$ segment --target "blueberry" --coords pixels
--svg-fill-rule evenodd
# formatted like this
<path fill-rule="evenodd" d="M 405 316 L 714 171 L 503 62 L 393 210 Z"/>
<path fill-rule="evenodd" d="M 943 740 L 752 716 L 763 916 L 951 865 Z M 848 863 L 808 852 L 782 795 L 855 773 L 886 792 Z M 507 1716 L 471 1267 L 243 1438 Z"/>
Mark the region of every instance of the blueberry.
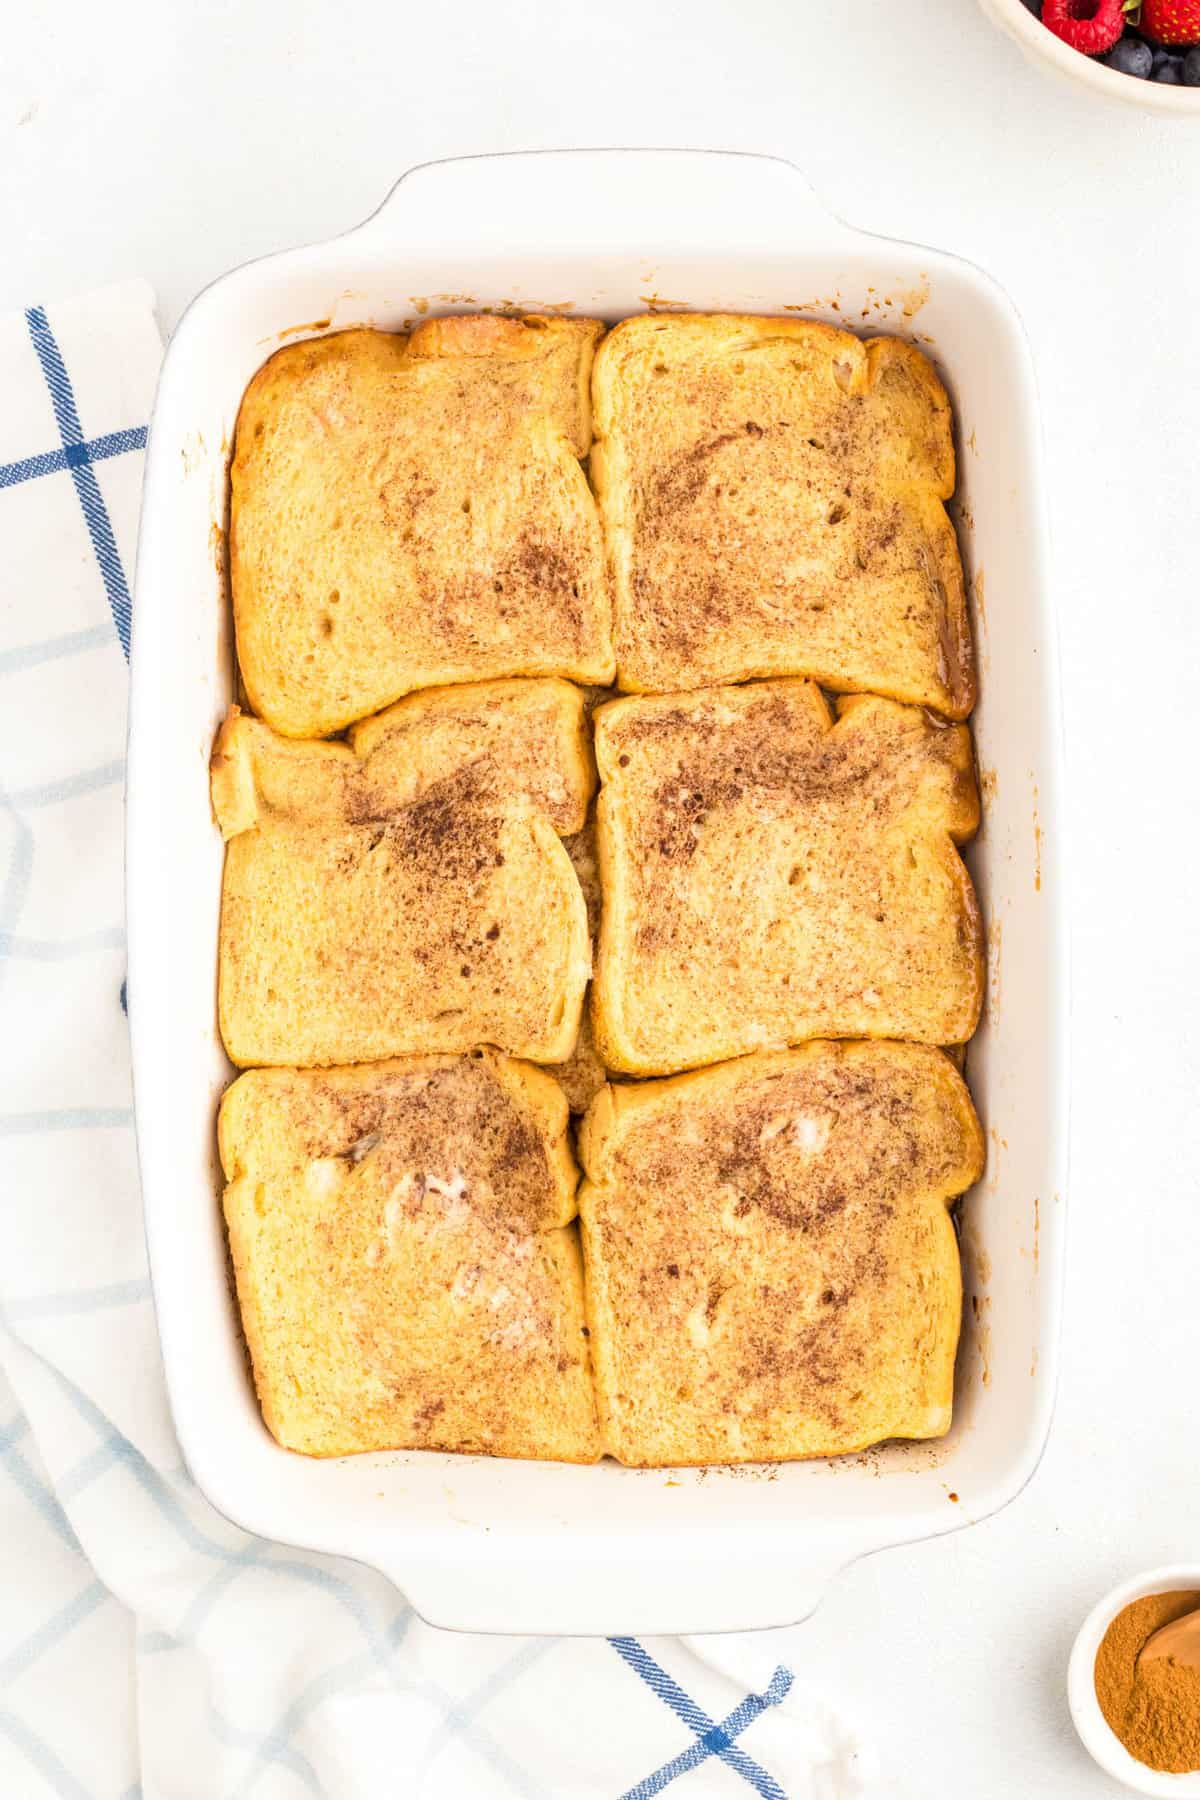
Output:
<path fill-rule="evenodd" d="M 1023 3 L 1030 12 L 1040 19 L 1042 11 L 1042 0 L 1023 0 Z"/>
<path fill-rule="evenodd" d="M 1176 60 L 1171 60 L 1160 65 L 1152 77 L 1155 82 L 1165 84 L 1181 84 L 1181 66 Z"/>
<path fill-rule="evenodd" d="M 1137 37 L 1129 36 L 1122 38 L 1102 59 L 1107 66 L 1124 74 L 1143 79 L 1150 77 L 1154 64 L 1154 57 L 1149 45 Z"/>
<path fill-rule="evenodd" d="M 1157 45 L 1152 46 L 1153 64 L 1154 73 L 1157 74 L 1159 68 L 1176 60 L 1175 53 L 1165 46 Z"/>
<path fill-rule="evenodd" d="M 1191 48 L 1187 53 L 1184 59 L 1182 73 L 1183 84 L 1194 87 L 1200 87 L 1200 44 Z"/>

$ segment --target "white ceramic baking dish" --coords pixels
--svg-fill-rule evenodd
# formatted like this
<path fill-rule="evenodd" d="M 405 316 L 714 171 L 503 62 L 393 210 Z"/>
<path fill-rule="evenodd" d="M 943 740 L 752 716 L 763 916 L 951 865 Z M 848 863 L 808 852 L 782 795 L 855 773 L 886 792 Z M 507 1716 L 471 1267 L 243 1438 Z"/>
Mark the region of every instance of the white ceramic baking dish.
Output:
<path fill-rule="evenodd" d="M 128 835 L 129 986 L 139 1144 L 152 1271 L 173 1414 L 194 1478 L 224 1515 L 273 1539 L 351 1556 L 387 1572 L 426 1618 L 444 1626 L 510 1632 L 704 1632 L 792 1623 L 810 1611 L 835 1571 L 863 1553 L 952 1530 L 993 1511 L 1015 1496 L 1038 1462 L 1051 1415 L 1061 1290 L 1066 1109 L 1066 974 L 1059 862 L 1059 708 L 1054 625 L 1046 582 L 1044 499 L 1035 390 L 1026 343 L 1011 303 L 978 269 L 939 252 L 860 234 L 827 215 L 795 169 L 775 159 L 694 152 L 580 151 L 459 160 L 412 170 L 368 222 L 341 238 L 244 266 L 208 288 L 189 309 L 168 350 L 150 434 L 133 635 Z M 571 308 L 613 320 L 651 306 L 790 312 L 914 336 L 936 360 L 956 403 L 960 435 L 959 527 L 972 581 L 983 696 L 975 719 L 987 821 L 971 857 L 991 935 L 987 1018 L 970 1054 L 970 1079 L 989 1134 L 989 1170 L 964 1205 L 965 1324 L 954 1429 L 946 1442 L 763 1471 L 637 1472 L 410 1453 L 317 1462 L 281 1451 L 264 1429 L 253 1397 L 227 1274 L 214 1129 L 217 1099 L 230 1074 L 215 1028 L 215 960 L 222 847 L 209 810 L 207 765 L 214 732 L 233 691 L 233 650 L 222 555 L 228 456 L 240 397 L 254 370 L 281 342 L 358 322 L 396 329 L 428 310 Z"/>

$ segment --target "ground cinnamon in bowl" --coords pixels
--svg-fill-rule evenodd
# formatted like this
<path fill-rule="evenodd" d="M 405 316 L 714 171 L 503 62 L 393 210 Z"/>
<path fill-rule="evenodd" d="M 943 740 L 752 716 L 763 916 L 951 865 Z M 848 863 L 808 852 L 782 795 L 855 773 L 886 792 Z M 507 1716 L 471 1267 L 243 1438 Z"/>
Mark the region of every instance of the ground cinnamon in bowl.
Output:
<path fill-rule="evenodd" d="M 1110 1623 L 1096 1655 L 1094 1676 L 1096 1697 L 1107 1723 L 1132 1756 L 1153 1770 L 1172 1773 L 1200 1772 L 1200 1668 L 1185 1659 L 1166 1656 L 1137 1660 L 1148 1639 L 1163 1626 L 1200 1608 L 1200 1591 L 1176 1591 L 1145 1596 L 1124 1607 Z"/>

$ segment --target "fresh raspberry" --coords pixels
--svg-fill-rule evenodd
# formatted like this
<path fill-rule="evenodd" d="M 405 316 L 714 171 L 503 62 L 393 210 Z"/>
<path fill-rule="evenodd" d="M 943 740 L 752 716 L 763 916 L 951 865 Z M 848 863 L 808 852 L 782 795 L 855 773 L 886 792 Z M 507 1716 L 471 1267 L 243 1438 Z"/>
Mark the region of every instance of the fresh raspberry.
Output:
<path fill-rule="evenodd" d="M 1042 22 L 1058 37 L 1077 50 L 1091 56 L 1110 50 L 1123 34 L 1125 18 L 1122 0 L 1043 0 Z"/>
<path fill-rule="evenodd" d="M 1143 34 L 1163 44 L 1190 45 L 1200 43 L 1200 0 L 1142 0 L 1139 28 Z"/>

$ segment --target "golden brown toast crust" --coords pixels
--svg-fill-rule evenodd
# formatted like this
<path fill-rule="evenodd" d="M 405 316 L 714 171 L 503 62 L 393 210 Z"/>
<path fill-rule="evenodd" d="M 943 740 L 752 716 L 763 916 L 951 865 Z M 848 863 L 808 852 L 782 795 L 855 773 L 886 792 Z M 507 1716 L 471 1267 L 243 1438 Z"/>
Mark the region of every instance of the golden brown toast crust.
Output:
<path fill-rule="evenodd" d="M 802 1458 L 847 1453 L 889 1437 L 934 1438 L 949 1429 L 961 1300 L 959 1254 L 948 1207 L 983 1172 L 984 1140 L 964 1082 L 940 1050 L 918 1045 L 818 1042 L 663 1081 L 607 1088 L 589 1110 L 579 1142 L 586 1177 L 579 1196 L 591 1338 L 604 1446 L 624 1463 L 645 1466 Z"/>
<path fill-rule="evenodd" d="M 594 347 L 604 328 L 594 320 L 478 317 L 428 320 L 410 336 L 354 329 L 278 350 L 251 381 L 240 409 L 231 479 L 230 571 L 241 670 L 254 711 L 287 736 L 324 736 L 416 689 L 501 676 L 555 674 L 604 683 L 612 677 L 611 611 L 598 513 L 580 462 L 590 449 L 589 379 Z"/>
<path fill-rule="evenodd" d="M 282 1445 L 327 1457 L 368 1450 L 424 1448 L 588 1462 L 599 1456 L 575 1220 L 575 1169 L 568 1142 L 566 1104 L 555 1083 L 533 1068 L 483 1050 L 469 1057 L 417 1058 L 328 1071 L 256 1070 L 240 1077 L 226 1093 L 218 1123 L 229 1237 L 245 1331 L 265 1421 Z"/>
<path fill-rule="evenodd" d="M 811 321 L 738 315 L 655 316 L 627 319 L 608 334 L 597 355 L 593 376 L 595 442 L 590 463 L 613 570 L 618 686 L 628 691 L 665 691 L 766 676 L 806 675 L 840 691 L 872 691 L 965 718 L 975 702 L 975 670 L 960 558 L 944 505 L 955 485 L 951 411 L 945 391 L 925 356 L 895 337 L 869 340 Z"/>
<path fill-rule="evenodd" d="M 596 750 L 602 785 L 597 811 L 604 908 L 592 1005 L 596 1047 L 607 1068 L 642 1075 L 663 1074 L 817 1036 L 895 1037 L 938 1043 L 962 1042 L 974 1032 L 982 1003 L 984 968 L 982 923 L 970 878 L 955 847 L 978 827 L 978 795 L 968 729 L 877 697 L 843 697 L 835 724 L 821 691 L 810 682 L 782 681 L 610 703 L 596 714 Z"/>
<path fill-rule="evenodd" d="M 366 756 L 341 743 L 294 742 L 235 712 L 222 729 L 213 761 L 213 805 L 227 838 L 220 933 L 219 1008 L 222 1037 L 234 1063 L 319 1065 L 411 1053 L 464 1050 L 481 1041 L 549 1062 L 573 1052 L 591 962 L 585 902 L 557 829 L 583 818 L 594 777 L 582 735 L 582 696 L 562 682 L 483 685 L 405 702 L 364 734 Z M 408 708 L 417 713 L 418 730 L 407 729 Z"/>

